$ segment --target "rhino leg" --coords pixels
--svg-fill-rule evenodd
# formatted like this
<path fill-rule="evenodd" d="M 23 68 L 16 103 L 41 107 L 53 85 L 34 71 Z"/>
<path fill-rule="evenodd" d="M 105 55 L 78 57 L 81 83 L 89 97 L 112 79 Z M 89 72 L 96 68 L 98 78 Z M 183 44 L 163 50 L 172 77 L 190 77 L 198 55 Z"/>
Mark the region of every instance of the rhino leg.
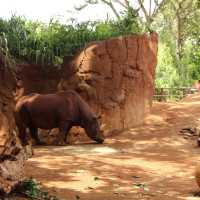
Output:
<path fill-rule="evenodd" d="M 29 145 L 28 144 L 26 131 L 26 126 L 23 124 L 17 124 L 18 130 L 19 131 L 19 135 L 18 135 L 22 145 L 23 146 Z"/>
<path fill-rule="evenodd" d="M 31 136 L 35 141 L 37 145 L 43 145 L 44 143 L 40 141 L 38 134 L 38 129 L 34 127 L 29 127 L 30 132 Z"/>
<path fill-rule="evenodd" d="M 60 132 L 64 138 L 63 138 L 65 143 L 68 143 L 68 137 L 67 137 L 69 132 L 71 128 L 72 127 L 71 122 L 67 121 L 68 122 L 62 123 L 60 124 L 59 129 Z"/>

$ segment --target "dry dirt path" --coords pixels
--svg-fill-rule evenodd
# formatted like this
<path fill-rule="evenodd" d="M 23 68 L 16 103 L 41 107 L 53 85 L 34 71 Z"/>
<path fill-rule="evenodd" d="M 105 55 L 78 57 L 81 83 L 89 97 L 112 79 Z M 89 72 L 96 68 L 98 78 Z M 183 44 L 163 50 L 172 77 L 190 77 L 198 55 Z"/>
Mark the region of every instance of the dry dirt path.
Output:
<path fill-rule="evenodd" d="M 200 161 L 200 148 L 197 147 L 195 140 L 185 139 L 179 133 L 180 129 L 195 127 L 200 119 L 200 95 L 195 95 L 186 98 L 184 101 L 177 103 L 155 103 L 152 110 L 152 114 L 148 116 L 143 126 L 131 129 L 120 134 L 107 139 L 105 143 L 101 145 L 95 144 L 83 144 L 63 146 L 36 147 L 34 157 L 28 161 L 26 168 L 26 174 L 42 182 L 44 188 L 61 199 L 65 199 L 74 200 L 78 199 L 83 200 L 120 200 L 147 199 L 166 200 L 185 199 L 189 200 L 200 199 L 200 197 L 194 197 L 192 194 L 198 190 L 193 174 L 196 166 Z"/>

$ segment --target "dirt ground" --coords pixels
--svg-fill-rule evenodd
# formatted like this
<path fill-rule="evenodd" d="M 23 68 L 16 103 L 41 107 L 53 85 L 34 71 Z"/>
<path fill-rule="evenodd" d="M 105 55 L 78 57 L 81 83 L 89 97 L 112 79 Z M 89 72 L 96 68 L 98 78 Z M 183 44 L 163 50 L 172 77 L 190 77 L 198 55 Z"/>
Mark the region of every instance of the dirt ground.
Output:
<path fill-rule="evenodd" d="M 200 164 L 200 148 L 197 147 L 196 140 L 184 136 L 180 131 L 184 128 L 193 128 L 200 125 L 200 95 L 196 94 L 188 97 L 182 101 L 177 103 L 154 103 L 151 114 L 147 117 L 143 126 L 131 129 L 120 134 L 107 138 L 104 144 L 101 145 L 92 143 L 88 144 L 80 144 L 61 146 L 35 147 L 35 155 L 27 162 L 26 173 L 28 177 L 32 177 L 41 182 L 45 190 L 63 200 L 120 200 L 145 199 L 165 200 L 184 199 L 191 200 L 200 199 L 200 197 L 195 197 L 194 193 L 200 191 L 194 179 L 194 170 L 197 164 Z"/>

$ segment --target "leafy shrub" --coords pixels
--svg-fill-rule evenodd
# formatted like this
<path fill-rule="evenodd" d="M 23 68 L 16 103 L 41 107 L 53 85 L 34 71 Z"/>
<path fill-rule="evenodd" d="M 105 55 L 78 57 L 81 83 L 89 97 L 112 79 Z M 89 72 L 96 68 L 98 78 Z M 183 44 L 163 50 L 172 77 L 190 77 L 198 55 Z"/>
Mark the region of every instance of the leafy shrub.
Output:
<path fill-rule="evenodd" d="M 42 64 L 59 64 L 62 62 L 62 58 L 66 55 L 73 55 L 79 49 L 83 48 L 88 42 L 99 40 L 103 40 L 111 37 L 134 33 L 140 31 L 139 25 L 137 21 L 137 16 L 132 14 L 132 16 L 129 12 L 124 14 L 121 20 L 117 21 L 108 20 L 104 22 L 93 22 L 73 23 L 68 25 L 62 24 L 58 21 L 53 19 L 50 20 L 49 24 L 45 24 L 41 22 L 37 21 L 30 21 L 23 17 L 13 15 L 9 20 L 0 19 L 0 35 L 6 34 L 4 35 L 7 40 L 10 53 L 15 59 L 19 59 L 21 61 L 26 61 L 31 63 Z"/>
<path fill-rule="evenodd" d="M 58 198 L 54 196 L 49 195 L 48 192 L 45 192 L 41 191 L 40 186 L 40 184 L 33 179 L 27 179 L 29 180 L 25 180 L 20 186 L 17 190 L 17 192 L 24 195 L 29 198 L 33 199 L 48 200 L 58 200 Z"/>

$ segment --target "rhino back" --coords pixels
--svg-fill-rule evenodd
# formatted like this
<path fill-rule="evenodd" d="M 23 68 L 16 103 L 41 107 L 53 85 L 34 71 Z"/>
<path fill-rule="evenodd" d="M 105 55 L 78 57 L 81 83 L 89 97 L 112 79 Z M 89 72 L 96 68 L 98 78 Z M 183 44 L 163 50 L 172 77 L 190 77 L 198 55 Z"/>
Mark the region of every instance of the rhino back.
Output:
<path fill-rule="evenodd" d="M 54 94 L 49 94 L 45 95 L 40 95 L 32 101 L 30 101 L 26 102 L 27 110 L 28 108 L 31 117 L 33 126 L 35 126 L 39 128 L 48 129 L 55 128 L 59 127 L 59 124 L 67 120 L 72 120 L 74 117 L 74 107 L 72 101 L 69 99 L 62 98 L 61 96 Z"/>

